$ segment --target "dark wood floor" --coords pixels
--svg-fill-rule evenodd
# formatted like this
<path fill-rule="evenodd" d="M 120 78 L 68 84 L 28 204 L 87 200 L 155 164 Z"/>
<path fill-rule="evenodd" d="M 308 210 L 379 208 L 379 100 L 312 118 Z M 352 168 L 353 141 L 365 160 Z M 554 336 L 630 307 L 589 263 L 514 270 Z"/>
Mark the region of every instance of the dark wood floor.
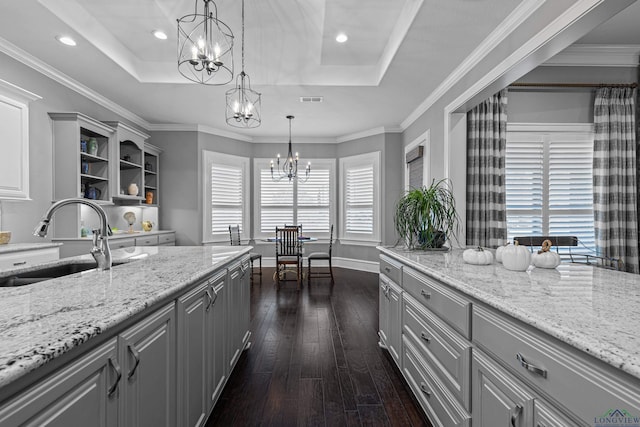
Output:
<path fill-rule="evenodd" d="M 251 347 L 241 357 L 206 425 L 210 426 L 286 426 L 293 425 L 328 426 L 430 426 L 387 352 L 377 346 L 378 312 L 378 275 L 343 269 L 334 269 L 336 283 L 331 287 L 329 279 L 315 279 L 298 292 L 296 282 L 285 282 L 277 292 L 272 279 L 274 269 L 263 268 L 262 283 L 259 275 L 254 275 L 251 297 Z"/>

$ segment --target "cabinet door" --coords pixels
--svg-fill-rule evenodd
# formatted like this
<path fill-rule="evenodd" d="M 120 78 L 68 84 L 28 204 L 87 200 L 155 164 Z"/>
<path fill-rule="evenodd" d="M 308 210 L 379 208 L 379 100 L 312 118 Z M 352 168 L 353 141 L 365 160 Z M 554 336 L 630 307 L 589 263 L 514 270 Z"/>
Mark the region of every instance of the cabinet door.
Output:
<path fill-rule="evenodd" d="M 239 319 L 241 342 L 241 350 L 248 348 L 250 336 L 251 336 L 250 327 L 250 309 L 251 299 L 250 294 L 251 288 L 249 259 L 247 258 L 242 260 L 241 268 L 240 283 L 241 287 L 240 294 Z"/>
<path fill-rule="evenodd" d="M 379 336 L 381 345 L 388 347 L 389 320 L 389 304 L 390 306 L 389 298 L 390 286 L 387 279 L 381 275 L 379 279 Z"/>
<path fill-rule="evenodd" d="M 536 427 L 577 427 L 577 424 L 571 421 L 563 415 L 556 409 L 554 407 L 539 399 L 536 399 L 534 403 L 533 426 Z"/>
<path fill-rule="evenodd" d="M 32 388 L 0 408 L 0 426 L 39 426 L 64 427 L 81 425 L 88 426 L 109 427 L 118 425 L 118 384 L 121 372 L 117 359 L 117 340 L 114 338 Z"/>
<path fill-rule="evenodd" d="M 225 338 L 229 332 L 226 320 L 227 312 L 227 291 L 226 274 L 215 277 L 211 284 L 213 299 L 210 310 L 212 333 L 210 334 L 209 367 L 211 374 L 206 377 L 209 379 L 209 406 L 213 407 L 223 389 L 225 383 L 227 378 L 227 367 L 228 363 L 226 342 Z"/>
<path fill-rule="evenodd" d="M 132 327 L 120 335 L 119 347 L 123 369 L 122 390 L 121 398 L 122 404 L 122 426 L 139 426 L 170 427 L 176 425 L 175 402 L 175 388 L 176 380 L 174 303 L 171 303 Z"/>
<path fill-rule="evenodd" d="M 530 425 L 533 401 L 533 397 L 529 390 L 518 380 L 512 376 L 501 367 L 475 348 L 473 354 L 473 413 L 473 427 L 518 427 Z"/>
<path fill-rule="evenodd" d="M 402 325 L 401 321 L 402 303 L 402 290 L 392 282 L 388 283 L 390 287 L 388 294 L 388 322 L 387 343 L 389 351 L 398 366 L 401 367 L 401 357 L 402 351 L 400 347 L 402 342 Z"/>
<path fill-rule="evenodd" d="M 211 336 L 208 306 L 212 303 L 209 283 L 203 283 L 181 297 L 177 301 L 178 344 L 177 363 L 179 371 L 178 378 L 178 424 L 189 427 L 201 425 L 204 421 L 208 411 L 207 364 L 208 341 Z"/>
<path fill-rule="evenodd" d="M 240 309 L 242 302 L 242 272 L 239 264 L 229 269 L 229 273 L 228 312 L 227 318 L 229 327 L 227 334 L 228 338 L 227 342 L 228 346 L 228 373 L 230 373 L 235 365 L 240 356 L 242 349 L 242 326 L 241 322 L 242 314 Z"/>

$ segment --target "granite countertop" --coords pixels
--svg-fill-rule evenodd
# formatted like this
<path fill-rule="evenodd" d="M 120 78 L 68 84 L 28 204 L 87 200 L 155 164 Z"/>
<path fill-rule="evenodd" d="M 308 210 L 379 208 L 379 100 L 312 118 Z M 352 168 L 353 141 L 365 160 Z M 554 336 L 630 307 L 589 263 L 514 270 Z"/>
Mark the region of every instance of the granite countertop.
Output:
<path fill-rule="evenodd" d="M 123 321 L 153 305 L 158 304 L 236 258 L 250 251 L 251 247 L 209 246 L 182 247 L 162 246 L 148 246 L 116 250 L 112 252 L 114 262 L 125 262 L 107 271 L 90 270 L 51 280 L 24 286 L 0 288 L 0 388 L 97 335 L 110 330 Z M 89 254 L 46 263 L 50 266 L 79 262 L 95 263 Z M 25 267 L 18 271 L 33 270 L 38 267 Z M 2 272 L 0 276 L 6 276 L 9 272 Z"/>
<path fill-rule="evenodd" d="M 0 254 L 4 254 L 9 253 L 25 251 L 34 250 L 51 248 L 60 247 L 63 243 L 7 243 L 9 244 L 0 245 Z"/>
<path fill-rule="evenodd" d="M 382 253 L 402 261 L 412 267 L 480 301 L 520 320 L 562 341 L 640 379 L 640 275 L 621 272 L 576 263 L 563 263 L 555 269 L 544 269 L 531 267 L 527 272 L 515 272 L 507 270 L 499 263 L 483 266 L 468 265 L 462 261 L 462 250 L 454 250 L 448 253 L 413 251 L 379 247 Z"/>

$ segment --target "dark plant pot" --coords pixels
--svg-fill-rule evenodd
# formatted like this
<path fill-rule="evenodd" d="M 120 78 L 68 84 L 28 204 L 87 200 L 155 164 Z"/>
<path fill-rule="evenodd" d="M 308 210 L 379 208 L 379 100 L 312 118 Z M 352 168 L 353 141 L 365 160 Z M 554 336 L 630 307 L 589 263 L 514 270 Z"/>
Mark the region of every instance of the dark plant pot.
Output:
<path fill-rule="evenodd" d="M 442 248 L 442 247 L 446 241 L 446 236 L 444 232 L 438 231 L 433 232 L 421 231 L 418 236 L 418 243 L 421 248 Z"/>

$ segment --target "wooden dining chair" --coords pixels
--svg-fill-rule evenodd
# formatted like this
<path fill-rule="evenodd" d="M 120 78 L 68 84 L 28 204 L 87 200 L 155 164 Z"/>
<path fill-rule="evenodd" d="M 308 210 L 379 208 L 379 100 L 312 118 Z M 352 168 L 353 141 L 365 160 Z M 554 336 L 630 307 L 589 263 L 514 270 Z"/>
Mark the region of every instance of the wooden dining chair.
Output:
<path fill-rule="evenodd" d="M 280 285 L 281 275 L 285 275 L 287 271 L 294 265 L 296 269 L 296 276 L 299 289 L 302 285 L 302 251 L 301 244 L 298 238 L 300 234 L 300 226 L 285 226 L 284 228 L 276 227 L 276 283 L 279 290 Z"/>
<path fill-rule="evenodd" d="M 314 273 L 314 277 L 321 277 L 329 275 L 331 278 L 331 283 L 334 283 L 334 279 L 332 267 L 332 251 L 333 229 L 333 225 L 331 225 L 330 232 L 330 239 L 329 243 L 328 252 L 314 252 L 308 255 L 308 265 L 307 274 L 308 284 L 310 284 L 312 272 L 312 261 L 328 261 L 329 265 L 329 272 L 317 271 Z"/>
<path fill-rule="evenodd" d="M 232 246 L 241 246 L 240 230 L 239 225 L 231 226 L 229 226 L 230 244 Z M 251 269 L 252 274 L 253 276 L 253 268 L 255 260 L 259 260 L 259 275 L 262 275 L 262 254 L 254 252 L 249 252 Z"/>

